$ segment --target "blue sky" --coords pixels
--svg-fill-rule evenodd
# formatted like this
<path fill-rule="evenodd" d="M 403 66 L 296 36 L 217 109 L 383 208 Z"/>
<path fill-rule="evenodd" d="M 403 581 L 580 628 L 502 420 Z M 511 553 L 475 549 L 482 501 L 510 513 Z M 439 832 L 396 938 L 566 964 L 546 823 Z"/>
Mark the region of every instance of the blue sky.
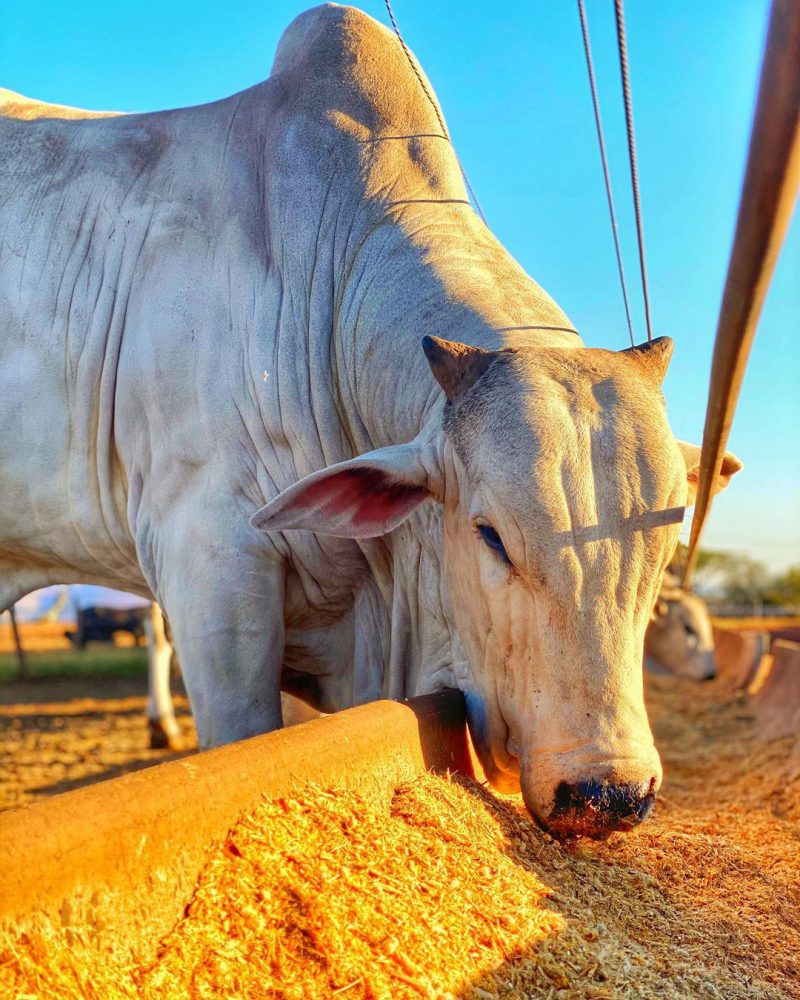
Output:
<path fill-rule="evenodd" d="M 457 148 L 492 229 L 535 279 L 559 301 L 590 345 L 623 349 L 627 336 L 599 163 L 576 5 L 572 0 L 487 4 L 464 0 L 395 0 L 394 9 L 407 41 L 419 57 L 440 97 Z M 679 0 L 669 3 L 629 0 L 626 10 L 654 333 L 673 336 L 677 350 L 665 388 L 676 435 L 700 443 L 715 326 L 735 221 L 767 16 L 767 0 Z M 142 0 L 134 4 L 39 0 L 6 8 L 0 33 L 0 84 L 39 99 L 98 109 L 153 110 L 219 99 L 266 78 L 281 30 L 308 4 L 288 1 Z M 779 568 L 800 559 L 800 221 L 796 214 L 779 264 L 755 344 L 729 446 L 747 466 L 716 503 L 704 539 L 705 546 L 743 551 Z M 639 340 L 644 333 L 611 0 L 586 0 L 626 265 Z M 383 4 L 373 0 L 361 7 L 386 22 Z"/>

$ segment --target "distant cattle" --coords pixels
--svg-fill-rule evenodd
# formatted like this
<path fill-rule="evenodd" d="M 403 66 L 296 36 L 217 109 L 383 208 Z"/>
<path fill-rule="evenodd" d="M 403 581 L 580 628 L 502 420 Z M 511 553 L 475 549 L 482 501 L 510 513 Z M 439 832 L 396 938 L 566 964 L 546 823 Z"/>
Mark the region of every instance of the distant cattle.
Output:
<path fill-rule="evenodd" d="M 716 673 L 713 629 L 708 609 L 702 598 L 682 588 L 677 577 L 666 571 L 645 637 L 645 665 L 650 672 L 667 674 L 700 681 L 713 679 Z"/>
<path fill-rule="evenodd" d="M 150 613 L 149 608 L 124 608 L 92 606 L 78 609 L 76 616 L 76 629 L 72 631 L 65 631 L 65 635 L 76 648 L 83 649 L 89 641 L 112 642 L 114 633 L 127 632 L 132 636 L 137 644 L 145 640 L 146 635 L 145 624 Z"/>

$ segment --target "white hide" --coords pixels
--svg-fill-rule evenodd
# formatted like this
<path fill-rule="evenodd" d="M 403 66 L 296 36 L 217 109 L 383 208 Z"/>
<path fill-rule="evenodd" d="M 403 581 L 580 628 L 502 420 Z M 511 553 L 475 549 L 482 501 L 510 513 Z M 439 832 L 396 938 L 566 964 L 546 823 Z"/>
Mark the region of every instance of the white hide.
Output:
<path fill-rule="evenodd" d="M 650 672 L 663 673 L 694 680 L 708 680 L 714 678 L 716 671 L 713 630 L 708 608 L 701 598 L 680 587 L 678 579 L 667 570 L 645 636 L 645 665 Z"/>
<path fill-rule="evenodd" d="M 8 96 L 0 123 L 0 489 L 0 607 L 49 582 L 88 581 L 157 597 L 169 618 L 204 747 L 279 727 L 281 686 L 328 711 L 381 697 L 401 698 L 455 685 L 466 693 L 473 736 L 496 785 L 522 788 L 534 814 L 563 832 L 607 833 L 608 787 L 651 801 L 661 775 L 641 696 L 643 634 L 685 503 L 696 450 L 682 452 L 669 430 L 659 387 L 670 345 L 621 354 L 585 349 L 566 316 L 508 255 L 470 208 L 455 156 L 398 42 L 387 30 L 355 9 L 330 5 L 304 13 L 285 31 L 268 81 L 217 103 L 175 111 L 97 118 Z M 492 352 L 480 378 L 447 368 L 449 356 L 471 358 L 461 343 Z M 588 804 L 601 819 L 587 827 L 570 790 L 587 784 L 602 791 Z M 489 527 L 500 533 L 512 558 L 513 573 L 484 542 Z M 371 456 L 341 473 L 319 471 L 365 453 Z M 447 408 L 440 384 L 465 390 Z"/>

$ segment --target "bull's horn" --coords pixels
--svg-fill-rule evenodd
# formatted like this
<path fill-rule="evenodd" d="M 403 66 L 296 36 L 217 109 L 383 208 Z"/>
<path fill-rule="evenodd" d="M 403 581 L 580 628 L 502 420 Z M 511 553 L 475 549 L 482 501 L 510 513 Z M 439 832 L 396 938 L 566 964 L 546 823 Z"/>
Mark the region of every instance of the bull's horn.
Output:
<path fill-rule="evenodd" d="M 422 340 L 422 346 L 434 377 L 443 389 L 448 400 L 452 403 L 466 392 L 486 370 L 498 354 L 494 352 L 433 336 L 425 336 Z"/>
<path fill-rule="evenodd" d="M 660 337 L 643 344 L 625 349 L 621 353 L 628 357 L 638 365 L 642 373 L 660 385 L 664 380 L 674 348 L 674 341 L 668 337 Z"/>

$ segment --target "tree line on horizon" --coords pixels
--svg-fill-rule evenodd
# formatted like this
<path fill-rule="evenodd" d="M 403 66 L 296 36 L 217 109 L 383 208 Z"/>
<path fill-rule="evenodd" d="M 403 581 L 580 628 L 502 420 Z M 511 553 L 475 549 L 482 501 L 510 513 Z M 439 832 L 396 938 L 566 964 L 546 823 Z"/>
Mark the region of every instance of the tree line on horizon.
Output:
<path fill-rule="evenodd" d="M 800 608 L 800 564 L 778 572 L 771 572 L 763 562 L 741 553 L 710 550 L 700 550 L 694 576 L 693 589 L 711 605 L 751 606 L 757 604 L 771 607 Z M 686 557 L 686 547 L 681 542 L 671 565 L 674 571 L 680 573 Z"/>

